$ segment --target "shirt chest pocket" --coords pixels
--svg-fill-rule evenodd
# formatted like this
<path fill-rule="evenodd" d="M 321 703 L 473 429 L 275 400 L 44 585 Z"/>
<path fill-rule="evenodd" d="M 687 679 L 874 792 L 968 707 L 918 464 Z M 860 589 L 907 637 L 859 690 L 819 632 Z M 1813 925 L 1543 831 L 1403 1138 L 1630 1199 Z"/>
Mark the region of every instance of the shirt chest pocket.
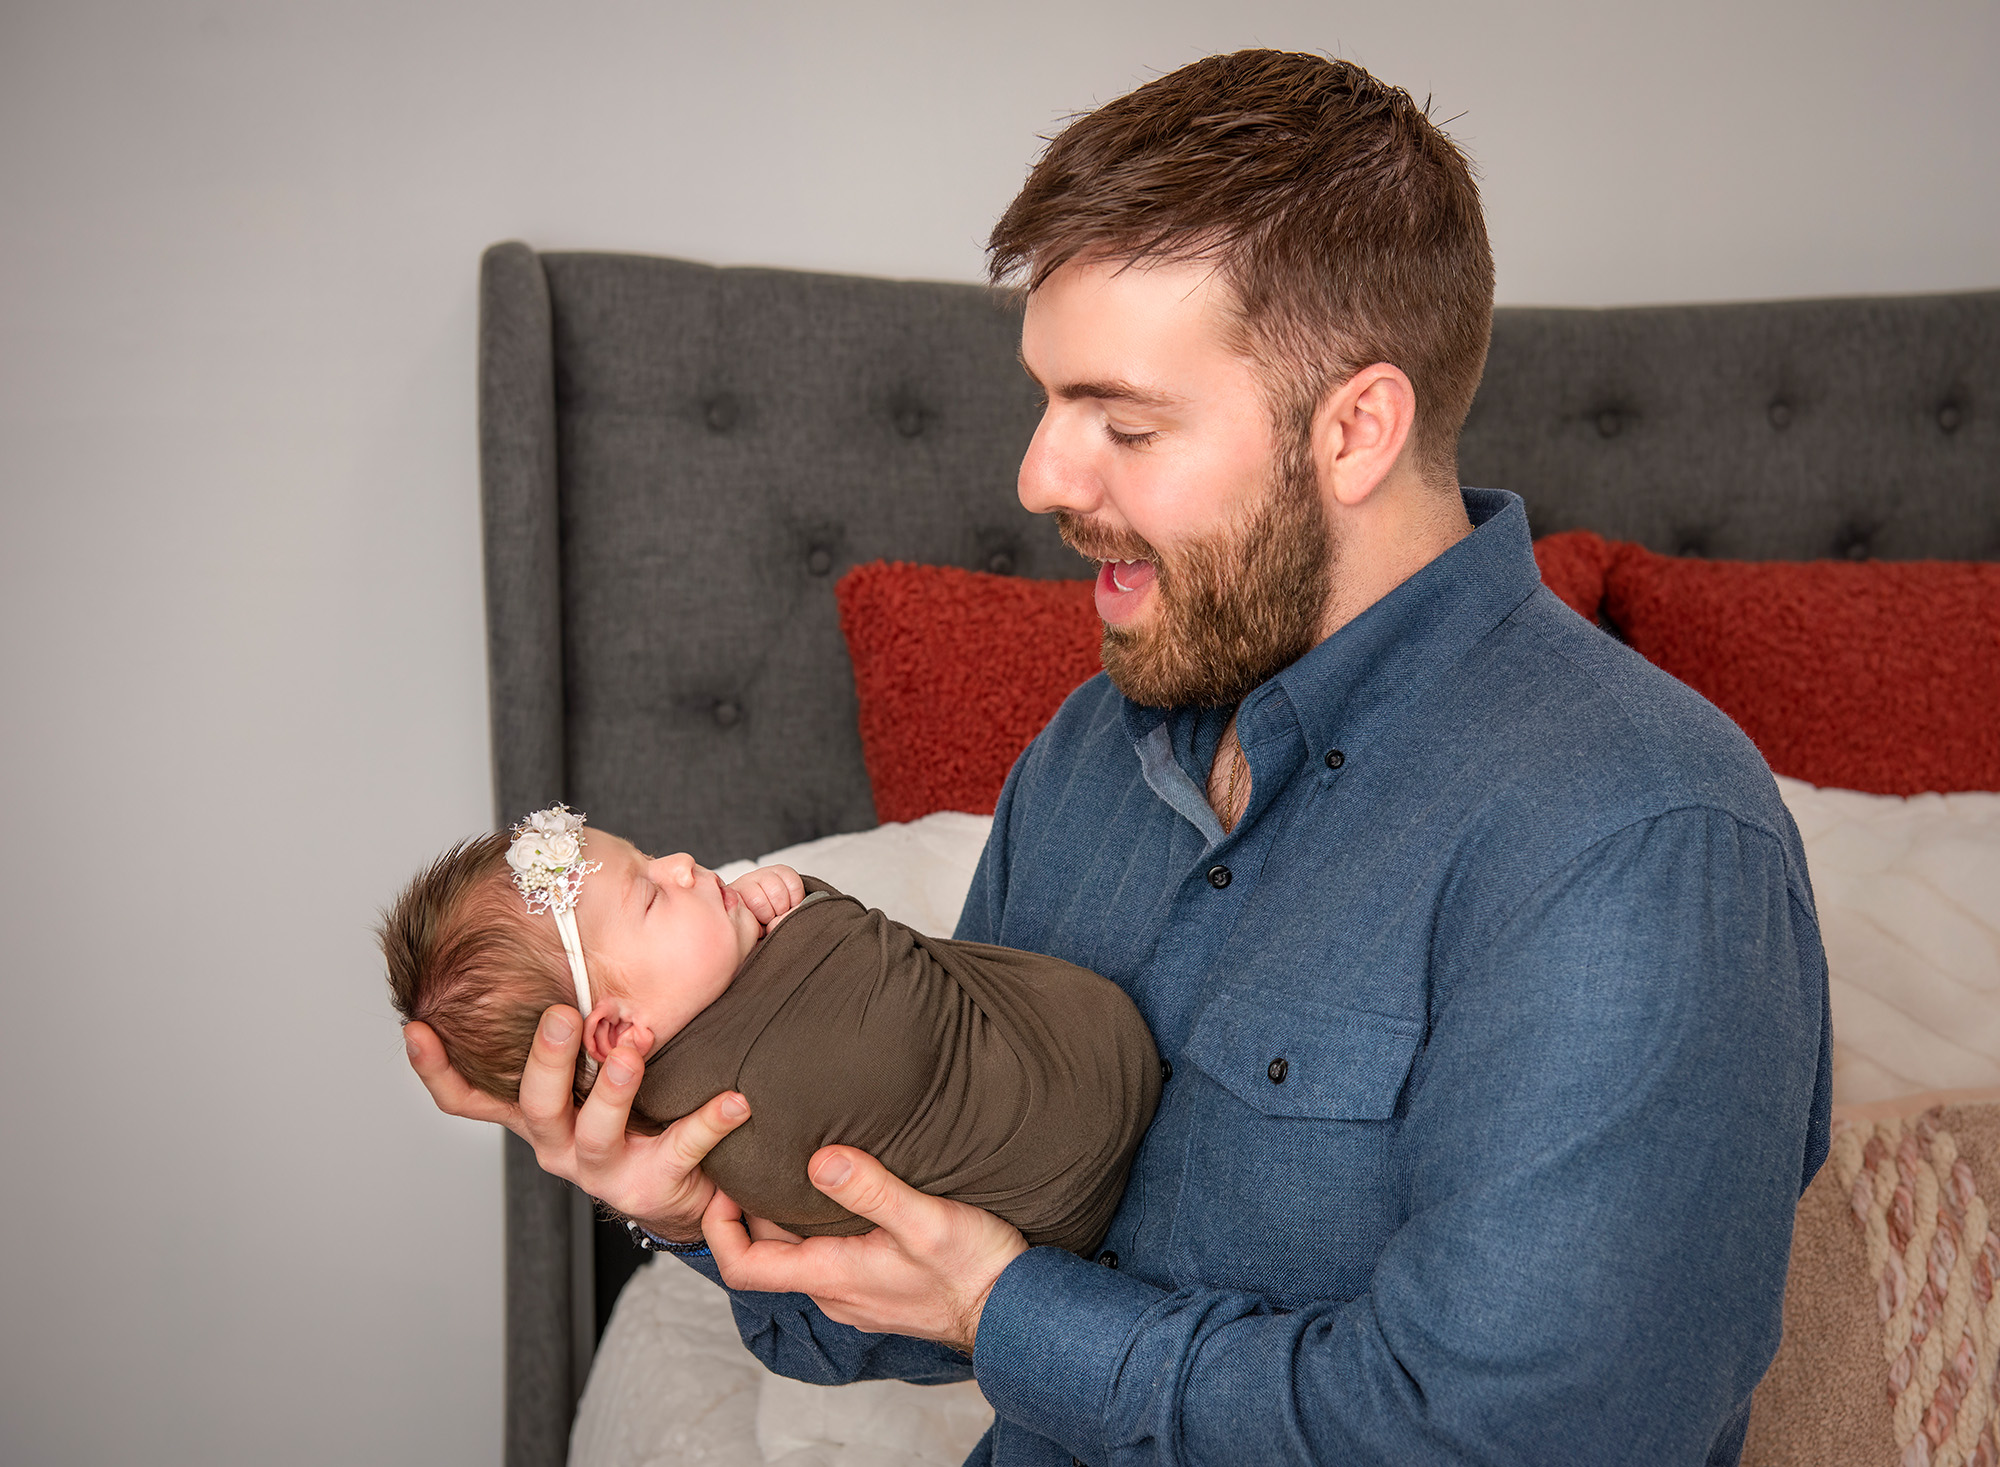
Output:
<path fill-rule="evenodd" d="M 1422 1034 L 1417 1022 L 1336 1005 L 1291 1000 L 1277 1003 L 1266 997 L 1224 991 L 1198 1017 L 1185 1052 L 1217 1084 L 1265 1116 L 1384 1122 L 1392 1117 Z"/>
<path fill-rule="evenodd" d="M 1398 1102 L 1422 1036 L 1418 1022 L 1312 1000 L 1228 991 L 1218 995 L 1199 1016 L 1183 1053 L 1199 1076 L 1187 1095 L 1187 1149 L 1173 1231 L 1174 1267 L 1184 1282 L 1250 1289 L 1281 1305 L 1315 1299 L 1352 1297 L 1364 1289 L 1381 1249 L 1397 1223 L 1399 1207 L 1388 1164 Z"/>

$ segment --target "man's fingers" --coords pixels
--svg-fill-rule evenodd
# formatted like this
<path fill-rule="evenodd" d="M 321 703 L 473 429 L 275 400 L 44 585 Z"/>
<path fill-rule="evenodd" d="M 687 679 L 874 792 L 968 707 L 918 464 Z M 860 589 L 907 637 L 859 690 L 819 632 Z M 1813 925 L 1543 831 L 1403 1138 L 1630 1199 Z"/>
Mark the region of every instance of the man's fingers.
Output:
<path fill-rule="evenodd" d="M 575 1066 L 581 1039 L 581 1018 L 575 1009 L 567 1005 L 555 1005 L 544 1011 L 523 1070 L 520 1088 L 520 1106 L 529 1139 L 540 1153 L 546 1146 L 565 1150 L 570 1138 Z"/>
<path fill-rule="evenodd" d="M 743 1220 L 753 1240 L 761 1241 L 768 1240 L 794 1244 L 803 1243 L 804 1236 L 793 1233 L 768 1219 L 746 1214 Z"/>
<path fill-rule="evenodd" d="M 752 1243 L 743 1209 L 718 1187 L 707 1202 L 701 1221 L 701 1230 L 725 1282 L 736 1288 L 731 1277 Z"/>
<path fill-rule="evenodd" d="M 853 1213 L 877 1224 L 892 1234 L 902 1234 L 930 1223 L 929 1210 L 938 1206 L 938 1200 L 909 1187 L 867 1153 L 848 1146 L 829 1146 L 817 1151 L 809 1163 L 808 1174 L 815 1187 Z"/>
<path fill-rule="evenodd" d="M 412 1021 L 404 1027 L 406 1050 L 411 1065 L 439 1108 L 447 1113 L 466 1118 L 503 1124 L 518 1129 L 520 1118 L 515 1108 L 472 1087 L 450 1066 L 441 1041 L 431 1028 L 420 1021 Z"/>
<path fill-rule="evenodd" d="M 716 1270 L 731 1289 L 749 1289 L 755 1293 L 804 1293 L 807 1284 L 822 1288 L 832 1277 L 830 1270 L 839 1268 L 838 1250 L 826 1254 L 827 1243 L 852 1243 L 853 1239 L 800 1239 L 759 1217 L 749 1217 L 719 1186 L 702 1215 L 702 1237 L 716 1257 Z"/>
<path fill-rule="evenodd" d="M 581 1109 L 577 1112 L 574 1128 L 576 1155 L 585 1167 L 600 1165 L 618 1156 L 624 1148 L 631 1107 L 644 1071 L 644 1058 L 634 1046 L 620 1045 L 604 1062 Z"/>
<path fill-rule="evenodd" d="M 746 1099 L 738 1091 L 720 1093 L 698 1110 L 674 1122 L 662 1136 L 661 1143 L 678 1165 L 685 1171 L 691 1171 L 700 1165 L 710 1150 L 724 1137 L 749 1118 L 750 1109 Z"/>

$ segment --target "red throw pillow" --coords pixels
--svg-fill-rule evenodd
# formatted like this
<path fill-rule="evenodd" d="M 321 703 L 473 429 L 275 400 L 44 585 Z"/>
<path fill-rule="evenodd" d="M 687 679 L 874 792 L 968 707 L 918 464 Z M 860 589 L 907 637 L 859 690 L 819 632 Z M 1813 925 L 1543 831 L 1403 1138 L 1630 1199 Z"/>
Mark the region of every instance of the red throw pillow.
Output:
<path fill-rule="evenodd" d="M 1614 547 L 1606 578 L 1604 610 L 1639 652 L 1707 697 L 1744 729 L 1776 772 L 1818 784 L 1889 794 L 2000 789 L 2000 564 L 1933 562 L 1730 562 L 1672 558 L 1624 543 Z"/>
<path fill-rule="evenodd" d="M 1101 624 L 1095 613 L 1091 581 L 1034 581 L 933 566 L 878 562 L 853 568 L 835 588 L 843 629 L 855 671 L 863 752 L 881 821 L 908 821 L 942 809 L 990 814 L 1011 766 L 1074 688 L 1100 670 Z M 1588 531 L 1547 536 L 1534 550 L 1545 581 L 1575 610 L 1595 622 L 1613 546 Z"/>
<path fill-rule="evenodd" d="M 1593 532 L 1580 530 L 1553 534 L 1534 542 L 1534 554 L 1544 584 L 1569 606 L 1594 625 L 1598 621 L 1605 585 L 1605 572 L 1613 551 L 1612 545 Z"/>
<path fill-rule="evenodd" d="M 878 562 L 851 569 L 835 587 L 841 622 L 855 672 L 863 752 L 880 821 L 909 821 L 943 809 L 990 815 L 1012 764 L 1076 687 L 1099 671 L 1102 627 L 1094 609 L 1093 582 L 1028 580 L 936 566 Z"/>

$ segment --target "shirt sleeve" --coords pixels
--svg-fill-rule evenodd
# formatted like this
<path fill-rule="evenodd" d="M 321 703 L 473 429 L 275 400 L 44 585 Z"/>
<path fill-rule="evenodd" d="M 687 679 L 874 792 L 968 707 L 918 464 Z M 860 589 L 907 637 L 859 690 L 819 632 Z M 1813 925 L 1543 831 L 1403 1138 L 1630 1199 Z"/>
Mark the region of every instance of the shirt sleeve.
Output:
<path fill-rule="evenodd" d="M 895 1335 L 868 1334 L 830 1320 L 804 1294 L 728 1291 L 737 1328 L 746 1348 L 773 1373 L 814 1384 L 835 1385 L 874 1379 L 899 1379 L 918 1384 L 944 1384 L 972 1377 L 971 1360 L 941 1344 Z M 685 1263 L 726 1290 L 712 1256 L 683 1257 Z"/>
<path fill-rule="evenodd" d="M 996 1412 L 1092 1463 L 1734 1463 L 1752 1389 L 1776 1351 L 1794 1205 L 1826 1152 L 1828 1095 L 1826 969 L 1808 897 L 1790 885 L 1781 841 L 1714 810 L 1687 809 L 1656 817 L 1601 841 L 1523 898 L 1498 928 L 1434 969 L 1430 1027 L 1389 1134 L 1400 1221 L 1363 1296 L 1281 1310 L 1253 1293 L 1194 1287 L 1167 1290 L 1050 1249 L 1030 1250 L 1002 1273 L 982 1316 L 974 1368 Z"/>

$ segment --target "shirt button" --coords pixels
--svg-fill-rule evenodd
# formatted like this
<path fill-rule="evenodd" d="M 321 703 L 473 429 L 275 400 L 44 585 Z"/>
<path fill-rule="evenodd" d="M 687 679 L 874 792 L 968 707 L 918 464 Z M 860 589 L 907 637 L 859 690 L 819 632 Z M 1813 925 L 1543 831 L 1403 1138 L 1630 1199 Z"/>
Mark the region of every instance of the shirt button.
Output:
<path fill-rule="evenodd" d="M 1105 1250 L 1098 1257 L 1097 1261 L 1108 1268 L 1115 1270 L 1119 1267 L 1119 1257 L 1115 1251 Z"/>
<path fill-rule="evenodd" d="M 1161 1078 L 1163 1084 L 1171 1080 L 1173 1073 L 1173 1068 L 1170 1061 L 1162 1058 L 1161 1065 Z"/>
<path fill-rule="evenodd" d="M 1344 753 L 1337 748 L 1328 750 L 1324 756 L 1324 762 L 1329 769 L 1340 769 L 1344 763 Z"/>
<path fill-rule="evenodd" d="M 1226 865 L 1219 864 L 1209 868 L 1206 874 L 1207 879 L 1211 886 L 1218 890 L 1225 888 L 1229 885 L 1232 879 L 1232 873 Z"/>
<path fill-rule="evenodd" d="M 1288 1072 L 1288 1064 L 1286 1058 L 1280 1057 L 1272 1060 L 1267 1068 L 1267 1075 L 1270 1081 L 1275 1084 L 1283 1084 Z"/>

